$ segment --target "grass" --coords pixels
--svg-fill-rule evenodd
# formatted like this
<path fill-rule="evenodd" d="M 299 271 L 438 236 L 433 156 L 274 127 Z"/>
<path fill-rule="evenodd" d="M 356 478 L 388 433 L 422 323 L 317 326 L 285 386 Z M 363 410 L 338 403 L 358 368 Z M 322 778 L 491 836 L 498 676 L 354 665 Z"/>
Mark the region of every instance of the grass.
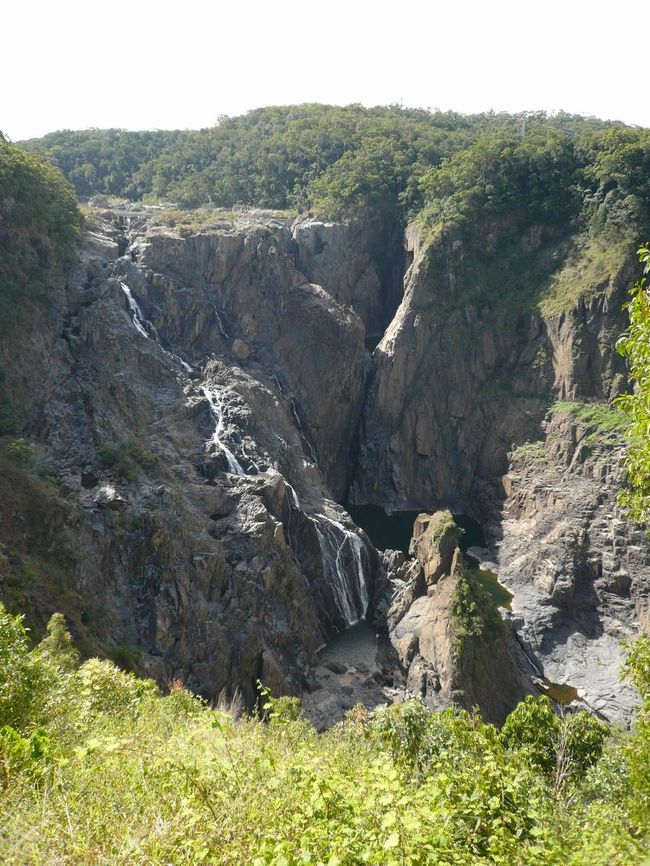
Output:
<path fill-rule="evenodd" d="M 261 685 L 259 714 L 242 715 L 236 698 L 213 708 L 174 681 L 163 696 L 152 682 L 139 679 L 107 662 L 92 658 L 80 665 L 61 617 L 52 617 L 44 640 L 32 650 L 19 618 L 9 616 L 0 604 L 0 713 L 9 725 L 0 729 L 0 861 L 7 866 L 43 866 L 52 862 L 69 866 L 206 866 L 405 866 L 500 866 L 636 866 L 650 835 L 644 807 L 630 817 L 630 804 L 647 782 L 626 776 L 625 749 L 634 755 L 646 746 L 647 730 L 641 727 L 604 760 L 601 755 L 606 728 L 583 714 L 566 721 L 555 717 L 546 698 L 529 698 L 512 712 L 501 732 L 475 714 L 450 709 L 431 714 L 421 701 L 412 700 L 371 712 L 358 704 L 343 722 L 321 736 L 301 714 L 297 698 L 275 698 Z M 563 752 L 558 733 L 574 731 Z M 561 756 L 565 773 L 559 785 L 555 771 Z"/>
<path fill-rule="evenodd" d="M 112 471 L 123 481 L 134 481 L 144 468 L 154 469 L 160 465 L 158 458 L 137 442 L 133 441 L 104 447 L 97 453 L 103 468 Z"/>
<path fill-rule="evenodd" d="M 588 449 L 588 453 L 596 456 L 606 454 L 610 449 L 623 443 L 623 436 L 627 423 L 622 415 L 608 404 L 603 402 L 580 402 L 558 401 L 551 406 L 548 411 L 551 416 L 565 414 L 569 414 L 586 432 L 579 443 Z"/>
<path fill-rule="evenodd" d="M 612 444 L 621 440 L 627 423 L 622 415 L 607 403 L 601 402 L 580 402 L 558 401 L 549 408 L 550 415 L 569 414 L 577 422 L 587 429 L 586 442 L 590 447 L 601 447 L 607 444 Z"/>
<path fill-rule="evenodd" d="M 149 213 L 152 224 L 176 228 L 182 231 L 196 231 L 254 219 L 267 219 L 290 220 L 297 216 L 297 210 L 268 210 L 257 208 L 227 208 L 205 207 L 193 209 L 186 209 L 163 206 L 160 210 Z"/>
<path fill-rule="evenodd" d="M 550 407 L 549 412 L 554 415 L 567 413 L 586 426 L 597 426 L 603 433 L 616 432 L 622 432 L 625 427 L 625 419 L 610 404 L 603 402 L 558 401 Z"/>
<path fill-rule="evenodd" d="M 546 452 L 544 440 L 536 440 L 534 441 L 527 441 L 514 448 L 510 455 L 511 459 L 531 459 L 538 462 L 546 462 Z"/>
<path fill-rule="evenodd" d="M 574 308 L 579 298 L 590 298 L 612 284 L 629 259 L 635 248 L 635 241 L 629 237 L 625 237 L 613 243 L 596 237 L 582 236 L 575 241 L 561 267 L 550 278 L 541 290 L 537 304 L 542 315 L 546 317 L 554 316 Z"/>

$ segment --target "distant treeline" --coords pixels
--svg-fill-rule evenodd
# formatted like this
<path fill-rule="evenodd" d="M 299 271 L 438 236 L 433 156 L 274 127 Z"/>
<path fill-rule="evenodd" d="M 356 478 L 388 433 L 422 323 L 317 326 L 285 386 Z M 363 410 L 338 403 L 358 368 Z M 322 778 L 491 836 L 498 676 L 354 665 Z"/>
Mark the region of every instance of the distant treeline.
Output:
<path fill-rule="evenodd" d="M 342 107 L 308 104 L 296 106 L 262 108 L 236 118 L 223 117 L 215 127 L 198 131 L 131 132 L 123 130 L 60 131 L 21 143 L 23 147 L 46 158 L 63 172 L 83 200 L 97 194 L 171 201 L 186 207 L 212 205 L 226 207 L 237 205 L 316 212 L 331 218 L 391 212 L 405 218 L 426 207 L 434 217 L 455 218 L 479 205 L 495 211 L 513 207 L 533 220 L 562 220 L 588 204 L 592 216 L 607 199 L 627 212 L 647 216 L 650 169 L 650 131 L 567 114 L 548 115 L 544 113 L 463 115 L 451 112 L 431 112 L 391 106 L 367 109 L 357 105 Z"/>
<path fill-rule="evenodd" d="M 387 107 L 367 109 L 357 105 L 338 107 L 308 104 L 259 109 L 237 118 L 222 118 L 214 128 L 197 131 L 130 132 L 123 130 L 60 131 L 13 146 L 3 140 L 0 150 L 0 242 L 4 245 L 0 323 L 16 314 L 17 300 L 26 290 L 39 291 L 47 281 L 49 266 L 63 259 L 80 224 L 72 190 L 59 174 L 38 158 L 43 158 L 61 171 L 83 200 L 99 194 L 138 200 L 170 202 L 183 207 L 236 205 L 309 212 L 328 219 L 372 217 L 375 227 L 375 256 L 380 270 L 389 269 L 400 244 L 404 223 L 416 217 L 440 243 L 436 246 L 443 257 L 459 238 L 474 257 L 463 255 L 456 265 L 466 271 L 464 285 L 476 285 L 476 297 L 516 299 L 535 296 L 549 269 L 534 275 L 526 239 L 529 229 L 546 243 L 564 245 L 557 255 L 566 256 L 571 237 L 594 237 L 604 274 L 616 271 L 614 245 L 631 247 L 650 234 L 650 130 L 560 113 L 485 114 L 471 115 Z M 515 276 L 508 287 L 503 280 L 505 261 Z"/>

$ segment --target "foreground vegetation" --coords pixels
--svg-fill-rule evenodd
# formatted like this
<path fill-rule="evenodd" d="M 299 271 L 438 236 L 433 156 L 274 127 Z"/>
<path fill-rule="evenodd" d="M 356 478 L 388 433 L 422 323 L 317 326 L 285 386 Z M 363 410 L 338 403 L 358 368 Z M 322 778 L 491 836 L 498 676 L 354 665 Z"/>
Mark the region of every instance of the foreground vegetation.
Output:
<path fill-rule="evenodd" d="M 639 864 L 650 834 L 650 642 L 641 641 L 630 656 L 627 667 L 646 700 L 632 734 L 614 733 L 584 712 L 558 718 L 546 698 L 527 699 L 510 715 L 501 731 L 464 712 L 429 713 L 417 700 L 369 714 L 361 706 L 350 713 L 347 721 L 321 736 L 301 717 L 296 699 L 265 699 L 261 718 L 236 714 L 234 707 L 213 709 L 175 683 L 164 697 L 150 681 L 139 680 L 106 661 L 91 659 L 80 665 L 61 615 L 52 617 L 46 638 L 32 651 L 20 620 L 0 608 L 0 828 L 0 860 L 6 864 L 82 863 L 175 864 L 430 864 Z"/>
<path fill-rule="evenodd" d="M 618 398 L 616 405 L 628 423 L 627 432 L 628 448 L 625 465 L 630 487 L 620 492 L 619 500 L 628 510 L 630 518 L 645 524 L 650 523 L 650 299 L 647 276 L 650 272 L 650 245 L 643 245 L 638 252 L 644 274 L 631 290 L 631 299 L 627 306 L 629 317 L 629 327 L 619 341 L 617 348 L 628 362 L 633 391 Z"/>

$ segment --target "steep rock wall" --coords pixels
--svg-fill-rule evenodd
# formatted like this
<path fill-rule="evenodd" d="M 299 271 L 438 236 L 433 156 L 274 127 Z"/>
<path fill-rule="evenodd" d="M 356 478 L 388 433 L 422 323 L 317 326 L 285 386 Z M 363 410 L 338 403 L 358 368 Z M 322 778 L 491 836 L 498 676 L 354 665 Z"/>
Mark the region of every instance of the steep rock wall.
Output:
<path fill-rule="evenodd" d="M 394 554 L 385 557 L 389 581 L 397 588 L 389 597 L 386 621 L 390 640 L 406 673 L 406 688 L 410 694 L 420 696 L 431 709 L 441 709 L 452 702 L 468 709 L 479 706 L 488 720 L 500 723 L 520 699 L 535 691 L 530 678 L 520 671 L 517 663 L 518 651 L 510 625 L 503 622 L 491 598 L 483 592 L 466 570 L 463 556 L 458 548 L 459 532 L 450 513 L 420 514 L 415 522 L 411 550 L 413 557 L 408 563 Z"/>
<path fill-rule="evenodd" d="M 311 661 L 326 637 L 364 613 L 375 561 L 373 551 L 332 497 L 325 475 L 344 486 L 349 442 L 360 409 L 367 359 L 360 320 L 295 269 L 290 228 L 263 218 L 185 237 L 135 221 L 124 238 L 109 218 L 85 244 L 78 265 L 40 325 L 39 339 L 15 345 L 13 391 L 27 393 L 21 430 L 36 446 L 35 459 L 51 479 L 51 507 L 15 511 L 8 496 L 1 505 L 0 593 L 18 609 L 30 608 L 37 626 L 56 608 L 68 613 L 75 635 L 89 651 L 112 654 L 164 684 L 177 677 L 208 697 L 239 689 L 250 706 L 258 677 L 270 683 L 276 692 L 300 693 L 311 681 Z M 75 555 L 63 557 L 57 573 L 41 570 L 49 551 L 60 546 L 68 535 Z M 29 484 L 35 469 L 14 469 Z"/>
<path fill-rule="evenodd" d="M 619 432 L 604 433 L 593 425 L 565 413 L 555 414 L 545 426 L 543 441 L 515 450 L 508 473 L 503 480 L 506 496 L 501 514 L 491 523 L 490 532 L 502 581 L 513 594 L 511 618 L 532 666 L 529 670 L 552 682 L 572 687 L 583 702 L 609 719 L 628 720 L 637 699 L 632 688 L 618 682 L 623 659 L 622 642 L 633 638 L 644 626 L 647 631 L 650 596 L 650 546 L 645 531 L 627 521 L 616 503 L 616 490 L 625 482 L 621 466 L 624 451 Z"/>
<path fill-rule="evenodd" d="M 526 282 L 527 269 L 539 273 L 536 293 L 541 293 L 562 262 L 548 252 L 557 243 L 542 232 L 529 232 L 515 241 L 517 271 L 506 261 L 503 265 L 503 282 L 516 285 L 502 301 L 478 285 L 481 264 L 479 252 L 454 235 L 423 241 L 416 226 L 405 235 L 413 261 L 405 275 L 403 301 L 373 356 L 373 372 L 362 422 L 362 432 L 357 473 L 352 486 L 352 502 L 373 502 L 393 508 L 431 508 L 441 504 L 466 511 L 480 480 L 492 479 L 506 472 L 509 448 L 533 436 L 552 399 L 606 399 L 618 393 L 624 381 L 624 364 L 614 351 L 614 342 L 626 324 L 622 307 L 633 269 L 633 249 L 615 276 L 592 293 L 593 287 L 584 285 L 584 293 L 568 311 L 544 319 Z M 489 265 L 498 277 L 498 255 Z"/>
<path fill-rule="evenodd" d="M 372 257 L 372 227 L 242 214 L 207 225 L 176 229 L 136 215 L 126 230 L 116 230 L 110 214 L 87 240 L 67 283 L 3 350 L 6 391 L 24 400 L 21 432 L 37 445 L 35 459 L 53 480 L 41 483 L 17 469 L 5 472 L 7 493 L 1 505 L 0 593 L 19 609 L 31 603 L 36 626 L 54 609 L 63 609 L 87 650 L 125 657 L 163 683 L 176 677 L 209 696 L 240 687 L 248 704 L 255 700 L 255 680 L 261 676 L 277 690 L 298 693 L 311 686 L 317 649 L 329 636 L 363 614 L 379 568 L 377 554 L 337 503 L 351 486 L 352 501 L 431 510 L 443 505 L 475 516 L 487 524 L 489 553 L 515 599 L 498 649 L 469 644 L 459 661 L 447 629 L 463 569 L 433 567 L 432 551 L 417 546 L 412 562 L 392 561 L 389 570 L 410 588 L 397 598 L 379 583 L 369 604 L 396 637 L 411 688 L 437 707 L 452 699 L 479 703 L 498 720 L 530 681 L 569 684 L 595 711 L 627 720 L 635 697 L 618 686 L 619 641 L 648 626 L 647 540 L 636 528 L 627 526 L 615 505 L 620 457 L 584 454 L 594 435 L 566 422 L 541 426 L 553 399 L 604 400 L 619 392 L 625 373 L 612 344 L 624 326 L 622 303 L 633 273 L 632 256 L 599 282 L 587 285 L 563 311 L 543 316 L 529 291 L 526 305 L 511 294 L 523 261 L 538 275 L 534 289 L 541 292 L 563 266 L 557 239 L 535 230 L 517 239 L 514 259 L 504 262 L 504 303 L 491 302 L 476 254 L 461 238 L 423 238 L 413 227 L 407 234 L 405 294 L 371 360 L 363 341 L 396 301 Z M 17 472 L 38 502 L 10 505 Z M 515 445 L 543 439 L 543 462 Z M 487 273 L 500 277 L 493 255 Z M 498 679 L 496 697 L 484 685 Z"/>

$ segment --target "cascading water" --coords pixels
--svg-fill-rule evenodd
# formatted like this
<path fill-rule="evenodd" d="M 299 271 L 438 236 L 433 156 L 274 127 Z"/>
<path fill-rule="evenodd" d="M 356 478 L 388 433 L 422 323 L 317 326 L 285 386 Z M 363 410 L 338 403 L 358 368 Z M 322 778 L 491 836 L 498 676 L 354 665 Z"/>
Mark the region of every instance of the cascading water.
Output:
<path fill-rule="evenodd" d="M 222 405 L 219 393 L 216 389 L 210 389 L 204 386 L 202 389 L 204 395 L 208 402 L 215 425 L 215 429 L 210 441 L 225 457 L 231 474 L 242 476 L 246 474 L 240 463 L 235 456 L 224 443 L 222 439 L 223 428 L 224 422 Z"/>
<path fill-rule="evenodd" d="M 290 397 L 290 405 L 293 417 L 295 421 L 301 438 L 310 455 L 312 462 L 318 466 L 318 462 L 315 451 L 312 444 L 303 427 L 301 419 L 297 410 L 296 404 L 294 399 Z"/>
<path fill-rule="evenodd" d="M 286 481 L 290 514 L 288 527 L 290 542 L 293 548 L 294 524 L 294 513 L 299 513 L 312 523 L 315 529 L 320 547 L 322 568 L 327 584 L 331 587 L 337 608 L 348 627 L 365 618 L 369 602 L 369 581 L 366 576 L 367 566 L 367 553 L 362 538 L 339 522 L 321 513 L 311 516 L 303 510 L 295 489 Z M 346 551 L 352 566 L 344 561 Z"/>
<path fill-rule="evenodd" d="M 231 474 L 240 475 L 246 474 L 243 468 L 235 456 L 222 440 L 223 426 L 224 421 L 221 401 L 218 391 L 204 387 L 202 391 L 209 404 L 212 416 L 215 423 L 215 430 L 210 440 L 225 457 Z M 139 333 L 146 338 L 155 342 L 164 353 L 182 367 L 186 372 L 193 373 L 193 368 L 181 358 L 163 347 L 154 325 L 143 316 L 142 312 L 129 287 L 125 282 L 119 282 L 126 297 L 134 326 Z"/>
<path fill-rule="evenodd" d="M 292 396 L 287 395 L 286 391 L 279 379 L 277 375 L 273 374 L 273 379 L 280 393 L 288 400 L 293 418 L 296 424 L 297 429 L 304 446 L 309 453 L 312 461 L 315 465 L 318 465 L 317 457 L 313 446 L 305 430 L 298 412 L 295 400 Z"/>
<path fill-rule="evenodd" d="M 181 358 L 163 347 L 155 327 L 150 321 L 144 318 L 143 314 L 128 285 L 120 281 L 120 285 L 126 298 L 133 323 L 137 331 L 144 337 L 156 343 L 163 353 L 169 357 L 177 364 L 181 366 L 186 372 L 193 373 L 193 368 Z"/>
<path fill-rule="evenodd" d="M 226 329 L 220 314 L 215 303 L 213 303 L 213 310 L 219 331 L 224 339 L 229 341 L 230 337 Z"/>
<path fill-rule="evenodd" d="M 342 524 L 322 514 L 318 514 L 313 520 L 319 542 L 324 571 L 335 597 L 338 608 L 347 625 L 352 625 L 365 617 L 369 600 L 368 584 L 365 573 L 364 558 L 365 550 L 361 538 Z M 348 570 L 343 559 L 347 549 L 354 567 Z"/>
<path fill-rule="evenodd" d="M 289 533 L 294 534 L 294 512 L 301 512 L 314 526 L 318 539 L 324 576 L 332 591 L 337 609 L 348 627 L 365 617 L 369 601 L 368 582 L 366 578 L 365 549 L 361 538 L 341 523 L 320 513 L 314 516 L 308 515 L 303 511 L 297 494 L 293 487 L 287 483 L 291 510 Z M 239 461 L 223 441 L 224 425 L 223 405 L 217 389 L 204 386 L 201 390 L 209 406 L 216 427 L 210 441 L 224 456 L 231 474 L 242 476 L 246 473 Z M 119 282 L 124 293 L 135 329 L 145 338 L 152 341 L 169 357 L 187 372 L 193 372 L 192 367 L 179 357 L 162 346 L 155 326 L 145 318 L 129 286 L 123 282 Z M 313 461 L 317 463 L 316 455 L 310 441 L 305 432 L 293 397 L 288 397 L 277 376 L 274 376 L 278 388 L 287 399 L 300 436 Z M 218 312 L 215 308 L 218 325 L 223 336 L 228 337 Z M 249 462 L 259 471 L 253 460 L 248 456 Z"/>
<path fill-rule="evenodd" d="M 145 322 L 140 309 L 130 289 L 126 283 L 120 281 L 120 285 L 126 297 L 131 316 L 134 326 L 139 333 L 146 338 L 156 340 L 146 329 L 144 323 Z M 151 324 L 152 332 L 157 339 L 157 333 Z"/>

